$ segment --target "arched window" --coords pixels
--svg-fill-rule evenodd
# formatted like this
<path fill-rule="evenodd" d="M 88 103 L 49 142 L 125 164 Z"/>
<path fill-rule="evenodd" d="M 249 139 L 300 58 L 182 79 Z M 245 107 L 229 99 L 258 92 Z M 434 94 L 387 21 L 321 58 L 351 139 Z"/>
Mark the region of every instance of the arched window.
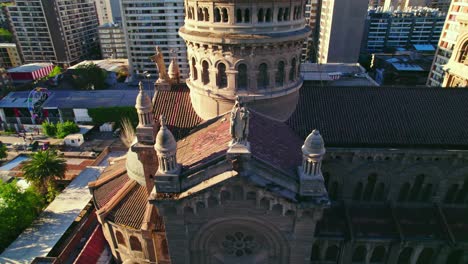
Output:
<path fill-rule="evenodd" d="M 297 6 L 295 6 L 293 10 L 294 11 L 293 14 L 293 20 L 296 20 L 297 16 Z"/>
<path fill-rule="evenodd" d="M 466 201 L 468 194 L 468 175 L 465 179 L 463 184 L 461 188 L 458 192 L 456 196 L 455 201 L 457 203 L 464 203 Z"/>
<path fill-rule="evenodd" d="M 291 63 L 291 67 L 289 75 L 289 79 L 290 81 L 294 81 L 296 78 L 296 58 L 293 58 Z"/>
<path fill-rule="evenodd" d="M 217 67 L 218 72 L 217 75 L 217 84 L 218 88 L 223 88 L 227 87 L 227 80 L 226 69 L 226 65 L 223 63 L 219 63 Z"/>
<path fill-rule="evenodd" d="M 426 202 L 430 202 L 432 195 L 432 189 L 433 185 L 431 184 L 426 184 L 423 189 L 421 197 L 421 201 Z"/>
<path fill-rule="evenodd" d="M 285 8 L 283 19 L 284 21 L 288 21 L 289 19 L 289 12 L 290 14 L 289 8 Z"/>
<path fill-rule="evenodd" d="M 205 85 L 209 83 L 210 82 L 209 77 L 209 70 L 208 72 L 209 65 L 207 61 L 203 61 L 202 64 L 202 81 L 204 85 L 205 83 Z"/>
<path fill-rule="evenodd" d="M 226 8 L 222 8 L 222 21 L 224 22 L 228 22 L 228 13 Z"/>
<path fill-rule="evenodd" d="M 410 264 L 410 261 L 412 253 L 412 248 L 406 247 L 400 253 L 397 264 Z"/>
<path fill-rule="evenodd" d="M 339 250 L 337 246 L 335 245 L 331 245 L 333 246 L 329 246 L 326 251 L 325 258 L 326 261 L 331 261 L 336 262 L 338 260 Z"/>
<path fill-rule="evenodd" d="M 272 16 L 271 10 L 269 7 L 266 11 L 265 23 L 266 22 L 271 22 L 272 18 L 271 20 Z"/>
<path fill-rule="evenodd" d="M 203 10 L 204 14 L 204 21 L 209 21 L 209 15 L 208 8 L 204 8 Z"/>
<path fill-rule="evenodd" d="M 250 21 L 250 11 L 249 9 L 245 9 L 244 14 L 244 21 L 245 23 L 249 23 Z"/>
<path fill-rule="evenodd" d="M 461 46 L 460 50 L 459 51 L 459 57 L 458 62 L 463 64 L 468 65 L 468 41 L 465 41 Z"/>
<path fill-rule="evenodd" d="M 317 242 L 315 243 L 314 244 L 312 248 L 311 259 L 309 260 L 314 261 L 320 261 L 320 247 L 318 243 Z"/>
<path fill-rule="evenodd" d="M 259 71 L 257 81 L 257 88 L 259 89 L 263 89 L 267 88 L 269 84 L 268 79 L 268 68 L 266 63 L 261 63 L 263 64 L 260 64 L 258 69 Z"/>
<path fill-rule="evenodd" d="M 409 196 L 409 201 L 416 201 L 419 196 L 424 182 L 425 176 L 424 174 L 421 174 L 417 176 L 411 189 Z"/>
<path fill-rule="evenodd" d="M 366 248 L 363 246 L 358 246 L 354 251 L 352 257 L 352 261 L 355 262 L 363 262 L 365 261 L 366 253 Z"/>
<path fill-rule="evenodd" d="M 410 184 L 406 182 L 401 186 L 400 191 L 398 197 L 398 202 L 402 202 L 406 201 L 410 187 Z"/>
<path fill-rule="evenodd" d="M 142 251 L 142 247 L 140 242 L 137 237 L 133 236 L 130 236 L 129 240 L 130 244 L 130 246 L 131 250 L 138 251 Z"/>
<path fill-rule="evenodd" d="M 375 188 L 374 200 L 379 201 L 383 201 L 385 196 L 384 194 L 385 188 L 384 182 L 383 184 L 382 182 L 378 184 L 376 190 Z"/>
<path fill-rule="evenodd" d="M 420 254 L 416 263 L 417 264 L 433 263 L 431 262 L 434 252 L 434 250 L 430 248 L 425 248 Z"/>
<path fill-rule="evenodd" d="M 197 80 L 198 78 L 198 74 L 196 66 L 196 62 L 195 58 L 192 58 L 192 76 L 193 80 Z"/>
<path fill-rule="evenodd" d="M 236 22 L 238 23 L 242 23 L 242 11 L 241 9 L 237 9 L 236 12 Z"/>
<path fill-rule="evenodd" d="M 264 13 L 263 8 L 260 8 L 258 11 L 258 15 L 257 13 L 258 18 L 258 22 L 263 22 L 264 20 Z"/>
<path fill-rule="evenodd" d="M 218 199 L 216 197 L 212 196 L 210 196 L 207 201 L 208 205 L 208 207 L 212 208 L 217 206 L 218 204 Z"/>
<path fill-rule="evenodd" d="M 444 201 L 446 203 L 453 203 L 455 199 L 457 192 L 458 188 L 458 184 L 452 184 L 448 190 L 445 196 Z"/>
<path fill-rule="evenodd" d="M 374 190 L 377 180 L 377 175 L 374 173 L 369 175 L 367 181 L 364 191 L 363 196 L 363 200 L 368 201 L 370 201 L 374 192 Z"/>
<path fill-rule="evenodd" d="M 214 11 L 214 22 L 221 22 L 221 17 L 219 8 L 215 8 Z"/>
<path fill-rule="evenodd" d="M 283 61 L 281 61 L 278 63 L 277 70 L 275 78 L 275 81 L 277 86 L 282 86 L 284 82 L 285 69 L 285 65 Z"/>
<path fill-rule="evenodd" d="M 277 17 L 277 21 L 282 21 L 283 19 L 283 8 L 279 8 Z"/>
<path fill-rule="evenodd" d="M 463 255 L 463 251 L 461 250 L 454 250 L 456 251 L 452 251 L 448 256 L 446 262 L 446 264 L 460 264 L 463 262 L 461 262 Z"/>
<path fill-rule="evenodd" d="M 118 244 L 126 247 L 126 245 L 125 240 L 123 235 L 120 231 L 116 231 L 116 239 Z"/>
<path fill-rule="evenodd" d="M 241 186 L 235 185 L 237 186 L 234 186 L 232 190 L 233 190 L 233 199 L 236 200 L 243 200 L 244 198 L 244 191 L 242 187 L 243 186 Z"/>
<path fill-rule="evenodd" d="M 222 190 L 224 191 L 221 191 L 220 195 L 221 203 L 223 203 L 229 200 L 231 200 L 231 195 L 229 191 L 228 191 Z"/>
<path fill-rule="evenodd" d="M 197 12 L 198 18 L 197 20 L 199 21 L 203 21 L 204 17 L 203 19 L 203 13 L 201 8 L 198 8 L 198 14 Z"/>
<path fill-rule="evenodd" d="M 362 194 L 363 186 L 362 182 L 358 182 L 355 187 L 354 189 L 353 196 L 353 200 L 357 201 L 361 200 Z"/>
<path fill-rule="evenodd" d="M 247 88 L 247 79 L 248 81 L 247 74 L 247 67 L 245 64 L 241 64 L 238 66 L 237 83 L 237 89 L 240 90 L 246 90 Z"/>
<path fill-rule="evenodd" d="M 383 263 L 385 255 L 386 250 L 385 249 L 383 246 L 378 246 L 373 250 L 372 255 L 370 261 L 371 262 L 379 263 Z"/>
<path fill-rule="evenodd" d="M 188 19 L 192 19 L 192 10 L 190 6 L 188 9 L 187 15 Z"/>

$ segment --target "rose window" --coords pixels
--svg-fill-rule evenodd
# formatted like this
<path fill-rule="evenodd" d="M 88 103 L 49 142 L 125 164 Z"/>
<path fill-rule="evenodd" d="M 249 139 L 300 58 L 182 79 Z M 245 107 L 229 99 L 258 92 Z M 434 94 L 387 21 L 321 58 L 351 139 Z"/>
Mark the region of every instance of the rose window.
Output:
<path fill-rule="evenodd" d="M 222 246 L 227 254 L 238 257 L 251 255 L 257 250 L 259 246 L 251 235 L 245 235 L 241 232 L 236 232 L 233 234 L 229 234 L 225 236 L 225 240 L 222 242 Z"/>

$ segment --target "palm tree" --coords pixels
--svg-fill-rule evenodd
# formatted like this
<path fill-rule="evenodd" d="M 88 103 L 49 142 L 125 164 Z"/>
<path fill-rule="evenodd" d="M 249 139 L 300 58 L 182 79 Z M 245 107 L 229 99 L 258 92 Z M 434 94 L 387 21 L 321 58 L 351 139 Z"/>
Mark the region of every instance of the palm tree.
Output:
<path fill-rule="evenodd" d="M 25 162 L 22 168 L 24 178 L 34 185 L 40 193 L 44 195 L 47 194 L 48 189 L 51 185 L 53 187 L 55 177 L 56 178 L 62 178 L 65 176 L 66 168 L 66 164 L 64 159 L 58 157 L 57 153 L 52 150 L 47 150 L 45 151 L 41 151 L 34 153 L 31 157 L 31 159 Z"/>

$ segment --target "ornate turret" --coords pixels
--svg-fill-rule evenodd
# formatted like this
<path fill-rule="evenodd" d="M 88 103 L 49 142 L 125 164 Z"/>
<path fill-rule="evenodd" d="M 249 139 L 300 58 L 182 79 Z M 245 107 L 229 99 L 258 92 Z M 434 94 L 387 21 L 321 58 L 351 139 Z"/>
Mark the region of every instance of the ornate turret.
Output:
<path fill-rule="evenodd" d="M 166 125 L 164 116 L 160 116 L 160 129 L 156 137 L 156 142 L 154 146 L 158 159 L 158 170 L 156 174 L 155 180 L 156 192 L 160 193 L 175 192 L 179 192 L 180 190 L 179 178 L 178 178 L 181 168 L 180 164 L 177 163 L 176 153 L 177 151 L 177 144 L 173 135 Z"/>
<path fill-rule="evenodd" d="M 234 104 L 236 96 L 241 96 L 248 107 L 261 113 L 282 121 L 286 120 L 295 109 L 298 98 L 298 92 L 303 82 L 299 74 L 299 65 L 303 43 L 312 30 L 305 23 L 304 12 L 305 0 L 278 1 L 274 0 L 256 1 L 244 1 L 186 0 L 185 5 L 186 14 L 184 26 L 179 30 L 179 34 L 187 44 L 187 53 L 190 66 L 190 78 L 185 81 L 189 87 L 193 107 L 200 117 L 207 120 L 229 111 Z"/>
<path fill-rule="evenodd" d="M 172 58 L 171 62 L 169 66 L 168 74 L 170 79 L 172 83 L 179 83 L 180 81 L 180 72 L 178 63 L 176 58 Z"/>
<path fill-rule="evenodd" d="M 139 84 L 139 93 L 136 99 L 136 103 L 135 107 L 137 111 L 139 122 L 136 131 L 137 139 L 139 143 L 153 145 L 155 140 L 154 136 L 155 134 L 154 129 L 155 125 L 152 108 L 152 103 L 150 98 L 145 92 L 143 88 L 142 81 Z"/>
<path fill-rule="evenodd" d="M 328 201 L 328 195 L 324 183 L 324 181 L 321 170 L 321 166 L 323 157 L 326 151 L 324 146 L 324 142 L 318 130 L 313 130 L 311 134 L 307 137 L 302 148 L 303 157 L 302 166 L 299 167 L 300 181 L 300 194 L 304 196 L 311 196 L 319 198 L 322 197 Z"/>

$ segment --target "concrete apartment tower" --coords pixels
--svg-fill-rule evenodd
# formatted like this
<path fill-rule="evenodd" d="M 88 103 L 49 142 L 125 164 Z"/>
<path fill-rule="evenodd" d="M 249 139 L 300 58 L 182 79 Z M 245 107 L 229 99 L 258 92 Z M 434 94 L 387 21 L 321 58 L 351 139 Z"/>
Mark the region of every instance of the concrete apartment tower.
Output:
<path fill-rule="evenodd" d="M 15 5 L 7 7 L 9 21 L 21 52 L 25 63 L 44 62 L 52 62 L 63 67 L 68 67 L 82 60 L 90 57 L 92 52 L 97 46 L 97 32 L 98 20 L 96 14 L 96 9 L 93 0 L 77 0 L 70 4 L 70 1 L 50 0 L 16 0 Z"/>
<path fill-rule="evenodd" d="M 468 13 L 468 2 L 465 0 L 453 0 L 450 6 L 442 32 L 432 66 L 427 81 L 427 86 L 437 87 L 442 86 L 445 74 L 444 65 L 446 65 L 451 57 L 460 34 L 461 22 L 460 18 L 466 17 Z"/>
<path fill-rule="evenodd" d="M 317 63 L 357 63 L 359 56 L 360 48 L 368 6 L 368 0 L 322 0 L 320 10 L 320 30 L 316 47 L 317 51 Z"/>
<path fill-rule="evenodd" d="M 128 54 L 130 73 L 134 78 L 138 78 L 140 74 L 146 71 L 151 74 L 157 75 L 155 64 L 150 58 L 155 52 L 155 46 L 159 47 L 164 55 L 166 65 L 169 65 L 172 57 L 177 57 L 181 75 L 184 78 L 188 77 L 188 67 L 186 49 L 185 43 L 178 35 L 179 28 L 184 24 L 184 0 L 157 0 L 153 1 L 143 0 L 121 0 L 122 15 L 122 19 Z"/>
<path fill-rule="evenodd" d="M 107 23 L 113 23 L 113 13 L 112 9 L 111 2 L 110 0 L 95 0 L 97 14 L 99 22 L 99 26 Z"/>
<path fill-rule="evenodd" d="M 303 1 L 295 0 L 288 2 L 280 2 L 272 1 L 259 3 L 247 2 L 233 2 L 219 3 L 215 1 L 204 2 L 193 0 L 188 0 L 186 4 L 186 16 L 185 25 L 181 28 L 179 33 L 187 45 L 190 68 L 190 78 L 186 80 L 189 87 L 193 107 L 199 116 L 206 120 L 227 112 L 232 108 L 236 97 L 256 110 L 279 120 L 286 120 L 292 113 L 295 107 L 288 107 L 297 103 L 299 89 L 302 85 L 302 80 L 298 73 L 303 43 L 310 33 L 310 28 L 305 25 L 304 11 L 305 5 Z"/>

